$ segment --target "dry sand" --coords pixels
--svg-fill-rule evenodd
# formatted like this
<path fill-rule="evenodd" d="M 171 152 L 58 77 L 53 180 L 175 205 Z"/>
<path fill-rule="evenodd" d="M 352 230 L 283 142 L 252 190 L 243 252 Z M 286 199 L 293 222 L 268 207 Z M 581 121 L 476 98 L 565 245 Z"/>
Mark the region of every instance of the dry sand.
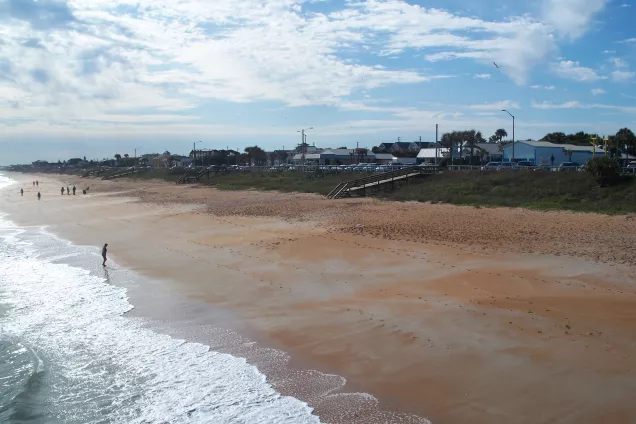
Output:
<path fill-rule="evenodd" d="M 310 368 L 347 377 L 349 390 L 365 391 L 377 397 L 384 409 L 420 414 L 437 423 L 636 423 L 634 351 L 636 336 L 636 288 L 633 267 L 636 262 L 636 220 L 631 217 L 417 204 L 380 202 L 372 199 L 330 200 L 311 195 L 252 192 L 224 192 L 206 188 L 145 181 L 101 181 L 62 176 L 17 176 L 27 193 L 21 198 L 15 185 L 1 194 L 0 208 L 22 225 L 50 225 L 51 230 L 76 243 L 98 246 L 107 241 L 116 262 L 150 276 L 167 280 L 178 293 L 235 311 L 248 327 Z M 329 400 L 306 397 L 322 417 L 339 423 L 396 422 L 371 413 L 337 419 Z M 83 187 L 90 184 L 89 196 L 60 196 L 61 181 Z M 38 178 L 44 198 L 37 203 L 30 180 Z"/>

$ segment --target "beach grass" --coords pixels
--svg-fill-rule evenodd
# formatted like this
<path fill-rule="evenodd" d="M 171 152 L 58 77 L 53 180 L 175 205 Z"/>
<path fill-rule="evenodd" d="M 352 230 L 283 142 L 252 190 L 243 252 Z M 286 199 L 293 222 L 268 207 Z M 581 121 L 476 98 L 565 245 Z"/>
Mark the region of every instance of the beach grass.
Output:
<path fill-rule="evenodd" d="M 387 199 L 402 201 L 438 202 L 462 205 L 469 205 L 491 207 L 520 207 L 539 210 L 565 210 L 614 214 L 621 213 L 636 212 L 636 178 L 627 176 L 622 178 L 615 186 L 601 188 L 589 174 L 577 172 L 560 173 L 556 172 L 447 172 L 443 174 L 423 179 L 421 183 L 404 186 L 399 190 L 385 195 Z"/>
<path fill-rule="evenodd" d="M 614 186 L 601 188 L 589 174 L 578 172 L 481 172 L 468 172 L 445 172 L 439 175 L 416 179 L 393 192 L 377 194 L 383 199 L 398 201 L 413 201 L 489 207 L 520 207 L 538 210 L 565 210 L 614 214 L 636 212 L 636 177 L 625 176 Z M 199 184 L 213 186 L 221 190 L 272 190 L 286 192 L 314 193 L 326 195 L 339 183 L 361 176 L 348 173 L 329 175 L 316 179 L 307 179 L 304 173 L 297 172 L 237 172 L 221 175 L 213 175 L 200 179 Z M 175 183 L 184 171 L 150 170 L 136 175 L 134 179 L 161 179 Z"/>

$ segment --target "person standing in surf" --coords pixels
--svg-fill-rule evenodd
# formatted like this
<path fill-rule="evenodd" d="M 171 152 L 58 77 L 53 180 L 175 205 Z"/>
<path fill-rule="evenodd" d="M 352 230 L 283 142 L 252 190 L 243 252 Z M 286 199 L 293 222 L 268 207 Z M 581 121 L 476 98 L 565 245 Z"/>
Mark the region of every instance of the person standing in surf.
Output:
<path fill-rule="evenodd" d="M 103 263 L 102 265 L 105 267 L 106 266 L 107 256 L 107 249 L 108 243 L 104 244 L 102 251 Z"/>

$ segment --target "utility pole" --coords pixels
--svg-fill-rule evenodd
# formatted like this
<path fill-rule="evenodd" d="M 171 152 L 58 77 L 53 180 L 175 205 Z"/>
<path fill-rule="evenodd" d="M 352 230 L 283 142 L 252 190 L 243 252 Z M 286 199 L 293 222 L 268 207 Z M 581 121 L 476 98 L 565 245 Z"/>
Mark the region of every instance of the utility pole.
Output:
<path fill-rule="evenodd" d="M 436 124 L 436 129 L 435 148 L 435 164 L 437 167 L 438 163 L 438 149 L 439 151 L 438 144 L 438 124 Z"/>
<path fill-rule="evenodd" d="M 197 143 L 201 143 L 203 141 L 195 141 L 197 142 L 193 142 L 193 153 L 192 151 L 193 157 L 193 166 L 196 166 L 196 145 Z"/>
<path fill-rule="evenodd" d="M 512 142 L 512 154 L 511 163 L 513 163 L 515 158 L 515 117 L 507 110 L 501 110 L 508 113 L 512 118 L 513 123 Z"/>
<path fill-rule="evenodd" d="M 307 146 L 306 142 L 306 138 L 305 131 L 313 129 L 313 127 L 309 127 L 309 128 L 296 131 L 301 133 L 301 141 L 302 139 L 301 148 L 301 162 L 304 169 L 305 164 L 306 146 Z"/>

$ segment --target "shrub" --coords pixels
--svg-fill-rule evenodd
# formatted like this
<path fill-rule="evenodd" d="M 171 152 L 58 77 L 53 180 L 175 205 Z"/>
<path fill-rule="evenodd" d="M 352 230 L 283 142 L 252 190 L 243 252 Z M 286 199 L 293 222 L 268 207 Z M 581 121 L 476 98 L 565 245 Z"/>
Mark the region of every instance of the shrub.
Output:
<path fill-rule="evenodd" d="M 590 159 L 586 164 L 584 168 L 588 173 L 590 173 L 601 187 L 614 184 L 618 179 L 620 172 L 620 165 L 616 159 L 606 156 Z"/>

